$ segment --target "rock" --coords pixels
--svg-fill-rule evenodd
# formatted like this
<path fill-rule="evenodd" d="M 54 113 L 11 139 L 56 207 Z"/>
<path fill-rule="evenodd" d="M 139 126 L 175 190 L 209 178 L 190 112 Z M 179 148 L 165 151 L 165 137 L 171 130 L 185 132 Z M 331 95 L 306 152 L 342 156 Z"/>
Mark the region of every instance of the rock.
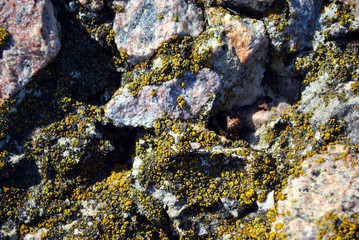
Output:
<path fill-rule="evenodd" d="M 330 39 L 340 38 L 342 36 L 350 35 L 349 34 L 359 30 L 359 23 L 358 19 L 354 19 L 351 15 L 351 11 L 354 11 L 354 7 L 349 5 L 343 5 L 332 3 L 325 7 L 323 11 L 320 15 L 318 22 L 317 22 L 314 36 L 313 45 L 314 50 L 318 49 L 323 44 Z M 359 4 L 356 5 L 359 6 Z"/>
<path fill-rule="evenodd" d="M 316 155 L 307 159 L 301 164 L 304 174 L 296 178 L 291 178 L 283 192 L 286 196 L 286 199 L 277 202 L 277 206 L 278 214 L 277 219 L 272 225 L 272 231 L 277 230 L 278 234 L 285 233 L 289 239 L 314 239 L 318 237 L 319 231 L 324 230 L 324 223 L 329 220 L 328 216 L 336 215 L 339 222 L 344 220 L 344 216 L 352 219 L 359 210 L 359 191 L 358 187 L 359 181 L 358 177 L 359 167 L 353 163 L 358 161 L 358 156 L 349 156 L 345 159 L 335 160 L 336 155 L 332 154 L 326 154 L 324 155 Z M 281 226 L 284 224 L 282 228 L 277 226 Z"/>
<path fill-rule="evenodd" d="M 48 0 L 35 1 L 31 0 L 12 1 L 2 0 L 0 3 L 0 26 L 6 29 L 10 33 L 10 37 L 2 51 L 2 56 L 0 60 L 0 82 L 1 86 L 0 91 L 0 99 L 8 98 L 24 87 L 39 70 L 46 66 L 48 62 L 56 56 L 60 48 L 60 43 L 57 26 L 57 22 L 54 16 L 53 8 L 51 2 Z"/>
<path fill-rule="evenodd" d="M 131 126 L 135 127 L 140 126 L 149 127 L 153 127 L 155 123 L 155 119 L 161 117 L 164 112 L 168 114 L 170 118 L 175 119 L 176 118 L 189 119 L 197 117 L 201 111 L 211 109 L 215 95 L 218 91 L 221 85 L 221 81 L 218 75 L 214 71 L 207 69 L 203 69 L 194 75 L 187 73 L 184 79 L 174 79 L 157 86 L 151 85 L 144 86 L 139 92 L 137 96 L 133 96 L 129 88 L 127 87 L 120 88 L 110 101 L 106 106 L 106 115 L 113 121 L 116 126 Z"/>
<path fill-rule="evenodd" d="M 358 239 L 359 110 L 359 61 L 353 47 L 357 38 L 352 6 L 324 1 L 314 25 L 305 30 L 295 25 L 306 21 L 292 17 L 295 2 L 303 17 L 310 17 L 312 11 L 298 6 L 312 6 L 320 1 L 275 1 L 263 14 L 251 7 L 241 9 L 215 1 L 183 1 L 195 3 L 205 13 L 204 30 L 198 37 L 180 36 L 160 45 L 153 55 L 143 59 L 126 61 L 125 51 L 119 53 L 114 40 L 113 21 L 121 3 L 134 4 L 134 1 L 94 0 L 53 1 L 62 26 L 63 47 L 53 64 L 40 71 L 24 89 L 0 106 L 0 239 L 203 239 Z M 293 32 L 283 34 L 279 24 L 271 36 L 282 36 L 283 49 L 270 47 L 264 22 L 276 20 L 285 26 L 286 20 Z M 0 26 L 0 49 L 5 50 L 12 42 Z M 288 51 L 291 39 L 300 41 L 303 49 Z M 249 10 L 246 16 L 261 15 L 257 20 L 237 14 Z M 265 1 L 235 1 L 251 5 Z M 305 40 L 297 36 L 298 31 L 309 38 Z M 314 31 L 320 38 L 310 39 Z M 347 25 L 339 24 L 348 17 Z"/>
<path fill-rule="evenodd" d="M 235 106 L 240 106 L 252 104 L 262 93 L 261 85 L 261 81 L 264 75 L 267 52 L 268 40 L 265 36 L 265 32 L 263 22 L 259 21 L 240 19 L 227 13 L 222 13 L 218 8 L 211 8 L 206 11 L 207 21 L 212 28 L 207 29 L 211 38 L 201 46 L 199 46 L 199 49 L 211 48 L 213 53 L 209 60 L 223 79 L 223 93 L 219 99 L 219 102 L 226 103 L 226 108 L 229 109 Z M 231 97 L 224 97 L 229 94 Z"/>
<path fill-rule="evenodd" d="M 346 4 L 352 4 L 354 5 L 353 12 L 354 17 L 355 15 L 355 20 L 358 21 L 359 21 L 359 5 L 358 1 L 354 0 L 340 0 L 340 2 L 342 2 Z"/>
<path fill-rule="evenodd" d="M 44 238 L 44 236 L 48 230 L 49 229 L 43 228 L 39 229 L 35 234 L 26 234 L 24 238 L 24 240 L 40 240 Z"/>
<path fill-rule="evenodd" d="M 274 0 L 223 0 L 221 4 L 226 7 L 228 6 L 228 7 L 232 8 L 239 9 L 243 8 L 247 10 L 252 10 L 260 12 L 264 12 L 267 8 L 271 6 Z"/>
<path fill-rule="evenodd" d="M 94 1 L 86 0 L 79 0 L 79 2 L 81 5 L 87 9 L 88 9 L 93 12 L 97 12 L 103 9 L 104 5 L 103 1 L 99 0 L 92 0 Z"/>
<path fill-rule="evenodd" d="M 274 48 L 278 51 L 294 52 L 303 50 L 311 47 L 311 41 L 313 33 L 322 3 L 322 0 L 290 0 L 287 6 L 282 9 L 283 13 L 281 14 L 270 14 L 269 17 L 265 18 L 266 27 Z"/>
<path fill-rule="evenodd" d="M 359 140 L 357 133 L 359 129 L 359 113 L 357 107 L 359 100 L 359 96 L 352 95 L 351 87 L 354 82 L 339 83 L 338 79 L 331 79 L 330 73 L 322 73 L 322 75 L 318 77 L 318 81 L 310 83 L 302 93 L 302 103 L 299 108 L 300 111 L 311 113 L 312 116 L 310 120 L 312 128 L 318 131 L 320 130 L 321 125 L 325 125 L 329 130 L 332 126 L 328 123 L 334 119 L 344 128 L 340 134 L 344 134 L 345 137 L 349 137 L 351 143 L 358 144 Z M 337 94 L 345 96 L 345 102 L 337 98 L 333 98 L 329 100 L 326 97 L 330 90 L 329 85 L 334 83 L 336 86 L 332 86 Z M 322 138 L 319 133 L 316 137 L 317 141 Z M 323 89 L 323 92 L 318 90 Z"/>
<path fill-rule="evenodd" d="M 116 34 L 115 39 L 118 50 L 121 51 L 126 50 L 130 61 L 134 62 L 144 60 L 152 56 L 154 52 L 162 43 L 170 41 L 172 37 L 176 35 L 181 36 L 189 35 L 196 38 L 204 29 L 203 13 L 201 9 L 192 4 L 188 4 L 183 0 L 157 1 L 143 0 L 140 1 L 134 0 L 128 1 L 115 1 L 114 5 L 124 7 L 124 10 L 116 12 L 113 28 Z"/>
<path fill-rule="evenodd" d="M 206 106 L 206 111 L 212 110 L 213 101 L 219 104 L 226 104 L 228 108 L 252 103 L 261 93 L 260 85 L 264 70 L 268 41 L 264 34 L 263 23 L 259 22 L 255 23 L 233 19 L 229 13 L 224 15 L 214 8 L 210 8 L 206 13 L 210 20 L 213 27 L 204 32 L 199 38 L 194 40 L 195 48 L 200 56 L 203 52 L 210 51 L 213 55 L 207 60 L 214 65 L 216 71 L 205 69 L 199 70 L 198 77 L 203 79 L 190 83 L 197 75 L 190 76 L 187 72 L 183 87 L 179 86 L 182 82 L 178 79 L 163 83 L 159 86 L 144 86 L 135 98 L 129 86 L 122 87 L 107 105 L 106 115 L 118 126 L 135 126 L 153 127 L 156 119 L 166 112 L 172 119 L 177 118 L 186 119 L 195 118 L 200 112 L 202 107 Z M 163 60 L 156 56 L 151 70 L 163 67 Z M 221 16 L 225 21 L 219 22 Z M 228 90 L 233 94 L 228 96 Z"/>

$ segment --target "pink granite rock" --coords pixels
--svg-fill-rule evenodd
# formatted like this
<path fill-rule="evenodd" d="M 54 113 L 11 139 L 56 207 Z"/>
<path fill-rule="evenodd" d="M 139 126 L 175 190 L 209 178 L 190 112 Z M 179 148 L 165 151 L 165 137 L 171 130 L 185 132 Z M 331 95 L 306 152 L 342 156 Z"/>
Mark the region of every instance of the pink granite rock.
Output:
<path fill-rule="evenodd" d="M 115 40 L 119 51 L 126 50 L 130 61 L 140 61 L 151 57 L 156 49 L 163 43 L 171 40 L 174 35 L 184 36 L 185 35 L 196 37 L 203 31 L 204 27 L 203 15 L 201 9 L 192 4 L 188 4 L 183 0 L 169 0 L 165 1 L 157 0 L 128 0 L 126 1 L 115 1 L 114 4 L 119 7 L 123 6 L 124 10 L 117 12 L 114 22 Z"/>
<path fill-rule="evenodd" d="M 49 61 L 56 56 L 60 48 L 60 44 L 57 27 L 57 22 L 54 16 L 52 4 L 49 0 L 0 0 L 0 26 L 6 29 L 10 34 L 10 38 L 4 47 L 2 53 L 0 60 L 0 103 L 6 98 L 12 95 L 25 86 L 37 72 L 37 71 L 46 66 Z"/>
<path fill-rule="evenodd" d="M 276 233 L 285 233 L 289 239 L 317 239 L 319 230 L 325 230 L 316 224 L 317 221 L 322 221 L 324 217 L 330 213 L 335 213 L 340 219 L 344 213 L 349 219 L 359 212 L 359 176 L 359 166 L 352 163 L 359 161 L 358 156 L 348 155 L 345 160 L 334 160 L 336 156 L 342 156 L 333 153 L 341 153 L 340 148 L 343 146 L 338 146 L 331 154 L 317 155 L 307 159 L 301 164 L 304 175 L 289 180 L 287 186 L 283 192 L 286 196 L 286 199 L 278 202 L 277 207 L 278 215 L 276 221 L 272 224 L 272 229 L 276 230 L 277 223 L 285 225 Z M 321 158 L 323 162 L 315 161 Z"/>
<path fill-rule="evenodd" d="M 111 100 L 106 106 L 106 114 L 113 122 L 117 126 L 131 126 L 135 127 L 140 126 L 149 127 L 153 127 L 155 123 L 155 119 L 161 117 L 165 111 L 171 119 L 177 118 L 188 119 L 197 117 L 201 111 L 206 109 L 206 107 L 212 107 L 214 98 L 220 87 L 221 81 L 218 75 L 214 71 L 205 68 L 200 70 L 196 75 L 186 74 L 184 80 L 176 79 L 166 82 L 160 85 L 148 85 L 143 87 L 134 98 L 131 92 L 127 87 L 120 88 L 115 94 Z M 179 104 L 179 100 L 184 100 L 184 105 Z M 185 83 L 183 87 L 182 83 Z"/>
<path fill-rule="evenodd" d="M 265 34 L 260 23 L 256 24 L 250 23 L 243 20 L 234 18 L 235 17 L 227 13 L 227 14 L 222 13 L 218 8 L 209 8 L 206 12 L 208 19 L 210 25 L 219 25 L 223 26 L 225 30 L 225 34 L 229 44 L 235 51 L 240 63 L 246 63 L 249 59 L 254 57 L 254 53 L 258 59 L 263 59 L 266 57 L 267 51 L 268 40 L 265 36 Z"/>

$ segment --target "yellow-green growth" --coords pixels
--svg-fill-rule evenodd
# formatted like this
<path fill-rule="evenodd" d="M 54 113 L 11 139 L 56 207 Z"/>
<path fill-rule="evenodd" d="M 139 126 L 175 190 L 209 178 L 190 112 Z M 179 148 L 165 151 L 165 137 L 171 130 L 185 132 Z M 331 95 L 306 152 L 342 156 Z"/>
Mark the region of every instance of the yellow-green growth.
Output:
<path fill-rule="evenodd" d="M 179 105 L 181 109 L 185 109 L 187 104 L 186 103 L 186 102 L 182 96 L 178 96 L 177 99 L 178 105 Z"/>
<path fill-rule="evenodd" d="M 6 30 L 5 28 L 0 27 L 0 46 L 4 44 L 5 44 L 8 39 L 10 35 Z"/>

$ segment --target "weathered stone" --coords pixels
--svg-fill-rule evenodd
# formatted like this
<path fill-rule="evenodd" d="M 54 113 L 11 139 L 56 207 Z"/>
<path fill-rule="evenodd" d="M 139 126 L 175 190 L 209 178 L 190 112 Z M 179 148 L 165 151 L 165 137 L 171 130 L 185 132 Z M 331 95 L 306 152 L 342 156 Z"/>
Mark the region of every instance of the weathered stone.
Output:
<path fill-rule="evenodd" d="M 324 155 L 316 155 L 307 159 L 301 164 L 304 174 L 296 178 L 291 178 L 283 192 L 286 196 L 285 200 L 278 201 L 277 206 L 278 215 L 276 220 L 272 225 L 272 230 L 277 230 L 278 234 L 285 233 L 289 239 L 317 239 L 319 231 L 325 230 L 323 224 L 316 225 L 317 221 L 324 221 L 326 216 L 330 214 L 335 214 L 342 222 L 343 218 L 343 214 L 350 219 L 359 211 L 359 191 L 358 187 L 359 181 L 358 177 L 359 167 L 351 162 L 358 162 L 358 156 L 348 156 L 343 160 L 335 160 L 335 154 L 326 154 Z M 283 228 L 276 229 L 277 224 L 284 224 Z"/>
<path fill-rule="evenodd" d="M 359 21 L 358 19 L 354 19 L 350 16 L 349 12 L 343 13 L 343 8 L 340 9 L 339 5 L 335 3 L 331 3 L 331 4 L 325 7 L 319 18 L 317 24 L 316 22 L 316 27 L 313 41 L 313 45 L 314 51 L 323 44 L 330 39 L 339 38 L 346 35 L 359 30 Z M 356 11 L 352 5 L 351 10 L 357 12 L 357 18 L 358 18 L 359 12 L 358 8 L 359 4 L 357 2 L 356 7 Z"/>
<path fill-rule="evenodd" d="M 179 118 L 188 119 L 197 117 L 201 111 L 211 109 L 215 95 L 218 91 L 221 85 L 220 77 L 214 71 L 207 69 L 202 69 L 196 75 L 186 74 L 184 80 L 176 79 L 166 82 L 160 85 L 152 85 L 144 86 L 139 92 L 137 96 L 133 96 L 128 87 L 120 88 L 108 104 L 106 108 L 106 115 L 113 121 L 116 126 L 135 126 L 153 127 L 155 123 L 155 119 L 161 117 L 165 111 L 171 119 Z"/>
<path fill-rule="evenodd" d="M 222 3 L 223 6 L 233 7 L 234 8 L 243 8 L 256 11 L 263 12 L 269 7 L 270 7 L 274 0 L 223 0 Z"/>
<path fill-rule="evenodd" d="M 138 61 L 146 59 L 152 56 L 155 50 L 163 43 L 171 40 L 173 36 L 177 35 L 181 36 L 188 35 L 196 37 L 203 31 L 204 27 L 203 15 L 201 9 L 192 4 L 188 4 L 183 0 L 158 1 L 144 0 L 131 0 L 129 1 L 115 1 L 115 5 L 124 7 L 124 10 L 117 12 L 114 22 L 115 40 L 119 51 L 126 50 L 130 61 Z"/>
<path fill-rule="evenodd" d="M 222 98 L 218 99 L 219 102 L 226 102 L 226 108 L 231 108 L 234 106 L 240 106 L 252 104 L 262 93 L 261 85 L 261 81 L 264 75 L 267 52 L 268 40 L 265 36 L 265 32 L 263 22 L 241 19 L 227 13 L 222 13 L 216 8 L 211 8 L 206 11 L 207 21 L 212 28 L 208 28 L 210 39 L 199 46 L 199 50 L 211 48 L 213 53 L 212 57 L 209 60 L 214 66 L 217 71 L 223 78 L 223 91 Z M 224 96 L 231 92 L 230 99 Z"/>
<path fill-rule="evenodd" d="M 24 240 L 39 240 L 43 239 L 44 236 L 48 230 L 49 229 L 43 228 L 39 229 L 36 233 L 32 234 L 26 234 L 24 238 Z"/>
<path fill-rule="evenodd" d="M 10 38 L 3 48 L 0 60 L 0 99 L 9 97 L 21 89 L 30 81 L 32 76 L 36 74 L 38 70 L 46 66 L 48 62 L 56 56 L 60 48 L 60 44 L 57 27 L 57 22 L 54 16 L 52 4 L 49 0 L 39 0 L 41 1 L 27 0 L 16 1 L 0 0 L 0 26 L 5 28 L 10 34 Z"/>
<path fill-rule="evenodd" d="M 278 52 L 283 50 L 290 52 L 299 51 L 311 47 L 311 42 L 315 26 L 319 13 L 322 4 L 322 0 L 290 0 L 288 3 L 288 9 L 289 13 L 288 16 L 281 15 L 275 16 L 276 15 L 266 18 L 266 28 L 267 30 L 273 45 Z"/>
<path fill-rule="evenodd" d="M 358 21 L 359 21 L 359 2 L 356 0 L 339 0 L 342 2 L 346 4 L 352 4 L 354 5 L 353 12 L 354 17 L 355 15 L 355 20 Z"/>
<path fill-rule="evenodd" d="M 318 77 L 318 81 L 313 82 L 302 92 L 302 103 L 299 108 L 302 112 L 311 112 L 312 116 L 310 121 L 313 128 L 318 130 L 322 124 L 327 125 L 329 119 L 344 120 L 346 123 L 345 136 L 349 138 L 351 143 L 355 144 L 359 144 L 358 130 L 359 132 L 359 114 L 357 107 L 359 100 L 359 96 L 351 96 L 351 87 L 354 82 L 349 82 L 344 84 L 340 84 L 335 88 L 337 93 L 347 94 L 348 100 L 344 102 L 335 97 L 329 101 L 325 97 L 325 92 L 318 94 L 318 89 L 329 89 L 328 87 L 330 77 L 328 73 L 324 73 Z M 321 139 L 320 135 L 316 135 L 317 140 Z"/>

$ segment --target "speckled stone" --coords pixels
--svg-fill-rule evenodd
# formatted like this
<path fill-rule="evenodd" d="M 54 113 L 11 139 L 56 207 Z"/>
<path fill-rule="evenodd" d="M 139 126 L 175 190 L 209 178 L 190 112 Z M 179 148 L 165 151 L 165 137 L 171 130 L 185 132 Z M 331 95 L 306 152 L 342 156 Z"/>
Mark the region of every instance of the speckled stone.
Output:
<path fill-rule="evenodd" d="M 251 105 L 262 93 L 261 83 L 265 72 L 265 65 L 267 60 L 268 40 L 265 34 L 264 25 L 262 21 L 254 21 L 250 19 L 241 19 L 228 13 L 223 13 L 217 8 L 210 8 L 206 10 L 206 19 L 210 27 L 206 31 L 210 37 L 199 49 L 211 48 L 213 53 L 209 60 L 223 79 L 224 96 L 231 92 L 231 97 L 225 100 L 228 109 L 236 106 Z"/>
<path fill-rule="evenodd" d="M 330 5 L 326 6 L 320 14 L 320 16 L 318 19 L 316 29 L 314 36 L 314 40 L 312 42 L 314 50 L 318 49 L 321 45 L 326 44 L 328 38 L 329 39 L 340 38 L 341 36 L 348 35 L 359 30 L 359 3 L 356 3 L 356 5 L 352 6 L 352 13 L 354 14 L 354 18 L 348 18 L 347 21 L 348 21 L 345 25 L 341 23 L 338 19 L 337 11 L 340 11 L 339 6 L 341 4 L 331 3 Z M 349 3 L 354 1 L 343 1 Z"/>
<path fill-rule="evenodd" d="M 6 29 L 10 34 L 10 38 L 2 49 L 0 61 L 0 99 L 7 98 L 23 88 L 39 70 L 46 66 L 48 62 L 56 56 L 60 48 L 60 42 L 57 27 L 57 22 L 54 16 L 53 7 L 49 0 L 20 0 L 16 1 L 10 0 L 0 0 L 0 26 Z"/>
<path fill-rule="evenodd" d="M 84 7 L 88 9 L 93 12 L 96 12 L 102 10 L 104 6 L 104 2 L 101 0 L 79 0 L 79 3 Z"/>
<path fill-rule="evenodd" d="M 130 61 L 140 61 L 151 57 L 156 49 L 163 43 L 171 40 L 174 35 L 182 36 L 189 35 L 196 38 L 204 29 L 203 13 L 201 9 L 192 4 L 188 4 L 183 0 L 170 0 L 166 1 L 154 0 L 131 0 L 127 1 L 114 1 L 115 6 L 124 7 L 123 11 L 117 12 L 114 22 L 115 40 L 119 51 L 126 50 Z"/>
<path fill-rule="evenodd" d="M 206 106 L 211 107 L 215 96 L 221 85 L 221 81 L 218 75 L 212 70 L 204 68 L 194 75 L 186 74 L 184 80 L 178 79 L 174 79 L 159 85 L 148 85 L 143 87 L 134 98 L 128 87 L 121 88 L 117 91 L 112 99 L 106 106 L 106 114 L 113 122 L 117 126 L 131 126 L 135 127 L 140 126 L 149 127 L 153 127 L 155 123 L 155 119 L 161 117 L 164 112 L 168 113 L 168 116 L 173 119 L 177 118 L 188 119 L 197 117 L 201 111 Z M 186 107 L 182 109 L 179 105 L 177 99 L 179 95 L 186 101 Z M 182 83 L 186 83 L 183 88 Z"/>
<path fill-rule="evenodd" d="M 320 155 L 316 155 L 305 160 L 301 165 L 304 174 L 296 178 L 291 178 L 283 192 L 287 199 L 277 202 L 278 217 L 271 227 L 275 232 L 277 223 L 284 223 L 283 229 L 277 230 L 279 234 L 284 233 L 291 239 L 316 239 L 321 228 L 315 222 L 322 220 L 328 214 L 332 212 L 340 217 L 344 214 L 349 218 L 359 212 L 359 180 L 358 176 L 359 172 L 359 166 L 352 163 L 358 161 L 358 156 L 348 155 L 345 160 L 334 160 L 336 155 L 346 151 L 339 146 L 329 150 L 330 154 Z M 314 160 L 323 159 L 322 164 Z"/>
<path fill-rule="evenodd" d="M 228 43 L 234 50 L 240 62 L 241 63 L 245 63 L 256 54 L 256 58 L 263 59 L 266 57 L 267 50 L 268 40 L 265 36 L 264 29 L 262 29 L 261 23 L 259 20 L 257 24 L 250 23 L 241 19 L 235 19 L 232 15 L 228 14 L 224 14 L 216 8 L 209 8 L 206 12 L 208 19 L 210 25 L 220 25 L 224 27 L 225 33 Z"/>
<path fill-rule="evenodd" d="M 354 4 L 354 8 L 353 15 L 355 16 L 355 20 L 358 21 L 359 21 L 359 2 L 356 0 L 339 0 L 342 2 L 346 4 Z"/>
<path fill-rule="evenodd" d="M 314 31 L 319 14 L 319 11 L 322 5 L 322 0 L 290 0 L 288 4 L 290 16 L 285 23 L 286 25 L 282 24 L 284 29 L 278 29 L 279 27 L 273 19 L 268 18 L 266 22 L 267 31 L 272 41 L 273 46 L 279 51 L 285 50 L 288 52 L 295 51 L 299 51 L 311 47 L 311 41 L 313 37 L 313 31 Z"/>

